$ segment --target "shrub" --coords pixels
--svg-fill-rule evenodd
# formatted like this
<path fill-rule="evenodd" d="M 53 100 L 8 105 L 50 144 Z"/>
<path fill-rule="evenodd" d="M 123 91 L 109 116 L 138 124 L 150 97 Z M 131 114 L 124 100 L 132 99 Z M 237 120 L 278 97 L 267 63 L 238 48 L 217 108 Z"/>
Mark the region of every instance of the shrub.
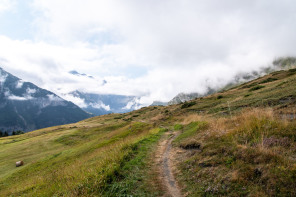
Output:
<path fill-rule="evenodd" d="M 192 102 L 185 102 L 181 107 L 181 109 L 188 108 L 196 104 L 196 102 L 194 101 L 190 101 Z"/>
<path fill-rule="evenodd" d="M 217 99 L 222 99 L 223 97 L 224 96 L 221 95 L 217 96 Z"/>
<path fill-rule="evenodd" d="M 260 84 L 262 84 L 272 82 L 278 80 L 277 78 L 268 78 L 264 80 L 259 83 Z"/>
<path fill-rule="evenodd" d="M 266 86 L 258 85 L 250 89 L 248 90 L 250 91 L 254 91 L 264 88 Z"/>
<path fill-rule="evenodd" d="M 241 89 L 250 88 L 255 86 L 259 83 L 255 82 L 254 83 L 248 84 L 241 87 Z"/>

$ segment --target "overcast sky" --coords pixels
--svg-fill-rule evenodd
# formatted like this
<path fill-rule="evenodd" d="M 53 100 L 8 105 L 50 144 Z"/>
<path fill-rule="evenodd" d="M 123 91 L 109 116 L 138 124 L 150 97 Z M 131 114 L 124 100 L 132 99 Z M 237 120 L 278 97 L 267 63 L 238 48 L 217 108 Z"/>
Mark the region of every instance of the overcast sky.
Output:
<path fill-rule="evenodd" d="M 228 82 L 239 72 L 256 70 L 271 63 L 274 58 L 289 55 L 293 56 L 296 52 L 296 0 L 250 0 L 246 1 L 230 0 L 56 0 L 0 0 L 0 66 L 18 77 L 59 94 L 76 89 L 92 92 L 143 96 L 141 102 L 148 104 L 154 100 L 168 101 L 177 94 L 181 92 L 204 92 L 207 86 L 218 87 Z M 74 70 L 95 77 L 72 76 L 67 72 Z M 108 81 L 104 86 L 103 80 Z"/>

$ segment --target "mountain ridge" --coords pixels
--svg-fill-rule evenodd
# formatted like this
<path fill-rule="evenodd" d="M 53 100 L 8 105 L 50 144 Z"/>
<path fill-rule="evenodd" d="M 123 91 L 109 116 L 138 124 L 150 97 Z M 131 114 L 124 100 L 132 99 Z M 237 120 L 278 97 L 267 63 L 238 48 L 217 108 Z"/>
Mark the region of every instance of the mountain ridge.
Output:
<path fill-rule="evenodd" d="M 4 69 L 0 68 L 0 118 L 0 129 L 6 131 L 10 132 L 17 130 L 29 131 L 51 126 L 76 122 L 92 116 L 85 112 L 71 102 L 67 101 L 50 91 L 40 88 L 32 83 L 23 81 L 19 78 L 5 71 Z"/>
<path fill-rule="evenodd" d="M 0 153 L 0 196 L 16 196 L 20 195 L 37 196 L 116 196 L 123 195 L 146 196 L 165 196 L 169 192 L 164 182 L 173 180 L 173 186 L 182 185 L 181 195 L 197 196 L 293 196 L 296 192 L 295 150 L 296 108 L 296 69 L 288 69 L 274 72 L 223 91 L 182 103 L 168 106 L 155 106 L 145 107 L 125 114 L 110 114 L 90 118 L 74 124 L 64 125 L 47 128 L 20 135 L 0 138 Z M 24 160 L 24 166 L 16 168 L 13 164 L 18 160 Z M 173 175 L 175 180 L 171 179 Z"/>

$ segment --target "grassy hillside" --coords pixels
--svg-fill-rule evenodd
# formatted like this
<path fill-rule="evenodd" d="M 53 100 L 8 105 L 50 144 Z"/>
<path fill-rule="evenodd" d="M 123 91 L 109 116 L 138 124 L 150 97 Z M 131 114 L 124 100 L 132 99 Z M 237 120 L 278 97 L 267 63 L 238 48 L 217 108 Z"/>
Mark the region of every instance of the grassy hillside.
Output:
<path fill-rule="evenodd" d="M 124 114 L 112 114 L 91 118 L 75 124 L 53 127 L 35 131 L 21 135 L 0 138 L 0 196 L 116 196 L 120 195 L 125 196 L 160 196 L 164 195 L 164 189 L 159 184 L 158 175 L 154 168 L 153 159 L 159 140 L 164 137 L 165 133 L 178 129 L 181 133 L 173 142 L 174 148 L 178 153 L 176 157 L 177 179 L 183 192 L 190 196 L 257 196 L 296 195 L 296 142 L 296 123 L 295 119 L 296 85 L 296 68 L 286 71 L 279 71 L 219 93 L 177 105 L 162 107 L 146 107 L 139 110 Z M 19 160 L 23 160 L 26 165 L 16 168 L 14 163 Z"/>

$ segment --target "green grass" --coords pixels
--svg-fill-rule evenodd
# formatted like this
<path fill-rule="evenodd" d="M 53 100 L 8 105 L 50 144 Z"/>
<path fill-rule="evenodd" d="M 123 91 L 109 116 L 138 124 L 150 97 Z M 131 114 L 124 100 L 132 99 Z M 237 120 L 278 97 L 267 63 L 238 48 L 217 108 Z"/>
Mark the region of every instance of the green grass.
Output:
<path fill-rule="evenodd" d="M 174 126 L 174 130 L 178 130 L 176 131 L 181 130 L 183 129 L 183 125 L 181 124 L 175 124 Z"/>
<path fill-rule="evenodd" d="M 108 184 L 104 191 L 103 196 L 114 196 L 114 194 L 119 194 L 122 196 L 160 196 L 162 193 L 151 187 L 150 183 L 152 178 L 150 173 L 151 171 L 151 164 L 149 160 L 149 156 L 162 134 L 167 130 L 160 129 L 157 133 L 152 135 L 149 137 L 142 140 L 135 144 L 130 147 L 130 151 L 123 159 L 120 164 L 118 171 L 113 179 L 112 183 Z"/>
<path fill-rule="evenodd" d="M 152 155 L 161 136 L 168 128 L 178 131 L 179 135 L 173 142 L 174 147 L 178 147 L 183 149 L 178 155 L 178 172 L 177 180 L 181 182 L 184 187 L 184 192 L 191 196 L 296 196 L 296 178 L 296 136 L 295 132 L 296 126 L 295 120 L 289 120 L 296 112 L 296 80 L 295 69 L 284 71 L 278 71 L 222 92 L 176 105 L 161 107 L 146 107 L 133 112 L 122 114 L 112 114 L 90 118 L 79 123 L 43 129 L 20 135 L 0 138 L 0 196 L 156 196 L 164 195 L 163 191 L 158 191 L 154 184 L 156 173 L 151 167 L 153 160 Z M 25 166 L 15 168 L 15 161 L 24 160 Z"/>
<path fill-rule="evenodd" d="M 196 133 L 199 129 L 203 129 L 207 127 L 207 123 L 205 122 L 193 122 L 189 124 L 184 127 L 184 131 L 174 140 L 174 144 L 179 145 L 183 142 L 183 140 L 191 136 Z"/>
<path fill-rule="evenodd" d="M 132 154 L 137 155 L 144 151 L 141 147 L 144 143 L 147 149 L 163 131 L 163 129 L 155 130 L 151 130 L 151 125 L 140 122 L 136 122 L 128 124 L 124 122 L 110 125 L 102 124 L 98 126 L 98 122 L 91 123 L 80 123 L 77 128 L 72 129 L 66 128 L 56 129 L 47 129 L 7 138 L 1 138 L 0 143 L 0 173 L 0 196 L 19 195 L 41 196 L 64 195 L 81 195 L 86 196 L 97 195 L 101 195 L 110 183 L 114 181 L 113 177 L 118 173 L 119 169 L 127 159 Z M 15 167 L 15 162 L 22 159 L 26 165 L 18 168 Z M 137 153 L 133 152 L 136 149 Z"/>

